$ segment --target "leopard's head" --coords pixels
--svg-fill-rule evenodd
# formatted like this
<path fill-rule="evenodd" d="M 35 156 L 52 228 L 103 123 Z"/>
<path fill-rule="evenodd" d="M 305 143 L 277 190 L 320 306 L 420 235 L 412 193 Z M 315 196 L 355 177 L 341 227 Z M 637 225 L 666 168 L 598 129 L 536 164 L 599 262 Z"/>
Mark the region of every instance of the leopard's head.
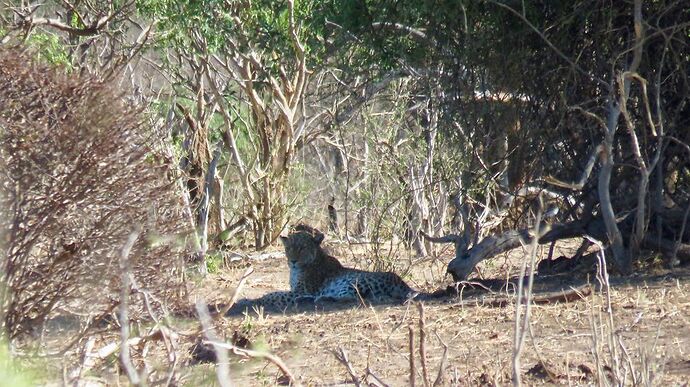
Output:
<path fill-rule="evenodd" d="M 306 225 L 297 225 L 291 231 L 288 237 L 280 237 L 284 246 L 290 269 L 298 269 L 306 267 L 315 263 L 320 256 L 321 248 L 321 244 L 325 235 L 318 230 Z"/>

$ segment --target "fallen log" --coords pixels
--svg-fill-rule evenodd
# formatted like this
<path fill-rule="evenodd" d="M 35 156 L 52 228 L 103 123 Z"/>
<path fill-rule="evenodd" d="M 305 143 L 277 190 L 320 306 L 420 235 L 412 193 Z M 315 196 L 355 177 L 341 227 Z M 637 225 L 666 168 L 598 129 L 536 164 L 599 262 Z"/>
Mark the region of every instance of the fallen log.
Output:
<path fill-rule="evenodd" d="M 534 236 L 532 229 L 523 229 L 521 230 L 511 230 L 498 235 L 489 236 L 468 249 L 467 238 L 452 234 L 441 237 L 434 237 L 421 233 L 425 238 L 434 243 L 455 243 L 455 258 L 448 264 L 447 271 L 456 282 L 466 280 L 479 262 L 524 245 L 530 244 Z M 563 239 L 578 237 L 588 235 L 599 240 L 605 240 L 606 236 L 604 224 L 600 218 L 587 223 L 580 221 L 551 225 L 547 232 L 544 224 L 542 227 L 543 235 L 539 238 L 538 243 L 543 244 Z"/>

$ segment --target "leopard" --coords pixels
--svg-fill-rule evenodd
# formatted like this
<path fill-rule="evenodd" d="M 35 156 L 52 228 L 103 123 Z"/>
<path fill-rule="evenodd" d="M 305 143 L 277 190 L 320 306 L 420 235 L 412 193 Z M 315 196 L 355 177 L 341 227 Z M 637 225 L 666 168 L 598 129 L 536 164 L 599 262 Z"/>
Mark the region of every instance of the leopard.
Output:
<path fill-rule="evenodd" d="M 235 309 L 263 307 L 266 311 L 284 311 L 289 308 L 326 302 L 351 303 L 365 302 L 374 303 L 403 303 L 414 298 L 418 299 L 421 294 L 413 289 L 395 272 L 369 271 L 346 267 L 336 258 L 328 253 L 322 246 L 325 235 L 317 229 L 305 224 L 298 224 L 292 228 L 288 236 L 281 236 L 280 239 L 284 247 L 289 269 L 290 290 L 271 292 L 257 299 L 239 301 Z"/>
<path fill-rule="evenodd" d="M 415 292 L 404 281 L 400 276 L 392 272 L 373 272 L 350 268 L 343 266 L 338 259 L 327 253 L 321 245 L 325 237 L 323 233 L 312 227 L 304 224 L 294 226 L 292 233 L 287 237 L 281 237 L 284 246 L 290 272 L 290 285 L 291 291 L 301 294 L 306 294 L 314 296 L 316 300 L 343 301 L 355 301 L 364 300 L 380 302 L 387 301 L 406 300 Z"/>

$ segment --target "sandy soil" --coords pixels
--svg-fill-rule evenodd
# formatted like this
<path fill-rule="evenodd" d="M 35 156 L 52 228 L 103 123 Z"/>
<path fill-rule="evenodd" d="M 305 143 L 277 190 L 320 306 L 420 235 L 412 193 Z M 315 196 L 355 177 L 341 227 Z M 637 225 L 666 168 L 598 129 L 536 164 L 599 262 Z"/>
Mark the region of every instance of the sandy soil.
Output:
<path fill-rule="evenodd" d="M 306 385 L 352 385 L 357 379 L 375 385 L 409 385 L 411 377 L 410 354 L 410 334 L 413 338 L 414 379 L 417 385 L 424 385 L 424 373 L 431 384 L 438 380 L 439 385 L 503 385 L 511 382 L 514 335 L 516 274 L 528 255 L 524 249 L 520 249 L 480 265 L 481 283 L 465 287 L 460 297 L 449 297 L 424 304 L 424 327 L 420 326 L 420 307 L 415 303 L 326 309 L 318 312 L 302 310 L 285 314 L 257 314 L 217 319 L 218 333 L 230 342 L 267 351 L 281 358 L 298 381 Z M 656 269 L 624 278 L 611 277 L 610 301 L 612 310 L 613 334 L 607 313 L 607 298 L 592 275 L 589 281 L 585 271 L 573 271 L 557 275 L 537 277 L 535 281 L 535 297 L 549 301 L 549 297 L 575 288 L 591 292 L 568 302 L 556 299 L 532 306 L 529 331 L 523 345 L 520 370 L 525 385 L 546 384 L 581 385 L 596 384 L 599 376 L 615 373 L 625 377 L 626 384 L 641 383 L 648 379 L 653 385 L 687 385 L 690 376 L 690 267 L 680 267 L 672 272 Z M 256 297 L 269 291 L 289 289 L 287 270 L 282 253 L 276 251 L 261 257 L 238 260 L 200 284 L 193 294 L 215 304 L 227 303 L 246 266 L 255 268 L 242 291 L 242 297 Z M 231 378 L 239 385 L 283 385 L 287 379 L 276 366 L 264 360 L 251 360 L 231 354 Z M 450 281 L 442 275 L 452 251 L 444 250 L 438 259 L 401 263 L 401 270 L 411 285 L 426 291 L 445 287 Z M 182 368 L 183 382 L 192 385 L 214 381 L 214 366 L 202 363 Z M 361 268 L 366 260 L 355 250 L 341 244 L 332 250 L 347 263 Z M 565 242 L 556 247 L 554 256 L 573 254 L 578 244 Z M 424 337 L 425 362 L 420 361 L 420 334 Z M 183 336 L 181 342 L 192 347 L 192 335 Z M 537 257 L 547 257 L 548 250 L 540 249 Z M 347 362 L 338 359 L 336 354 L 346 354 Z M 615 354 L 608 350 L 614 342 Z"/>

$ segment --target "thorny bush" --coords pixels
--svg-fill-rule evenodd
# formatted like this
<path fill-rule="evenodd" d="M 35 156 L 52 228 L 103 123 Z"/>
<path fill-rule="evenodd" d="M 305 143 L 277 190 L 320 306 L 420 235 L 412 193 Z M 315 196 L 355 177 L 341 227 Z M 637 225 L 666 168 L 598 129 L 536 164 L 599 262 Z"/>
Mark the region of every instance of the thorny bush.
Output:
<path fill-rule="evenodd" d="M 182 284 L 184 239 L 189 227 L 171 171 L 170 162 L 156 150 L 154 133 L 142 111 L 126 102 L 116 87 L 91 78 L 67 75 L 62 69 L 54 69 L 33 61 L 31 55 L 13 50 L 0 51 L 0 176 L 1 196 L 0 216 L 2 239 L 2 331 L 10 340 L 43 330 L 46 322 L 57 314 L 78 316 L 85 334 L 91 326 L 101 325 L 120 303 L 121 264 L 130 271 L 131 287 L 128 301 L 131 319 L 160 316 L 170 302 L 183 295 Z M 120 260 L 123 246 L 133 231 L 140 234 L 127 259 Z"/>

